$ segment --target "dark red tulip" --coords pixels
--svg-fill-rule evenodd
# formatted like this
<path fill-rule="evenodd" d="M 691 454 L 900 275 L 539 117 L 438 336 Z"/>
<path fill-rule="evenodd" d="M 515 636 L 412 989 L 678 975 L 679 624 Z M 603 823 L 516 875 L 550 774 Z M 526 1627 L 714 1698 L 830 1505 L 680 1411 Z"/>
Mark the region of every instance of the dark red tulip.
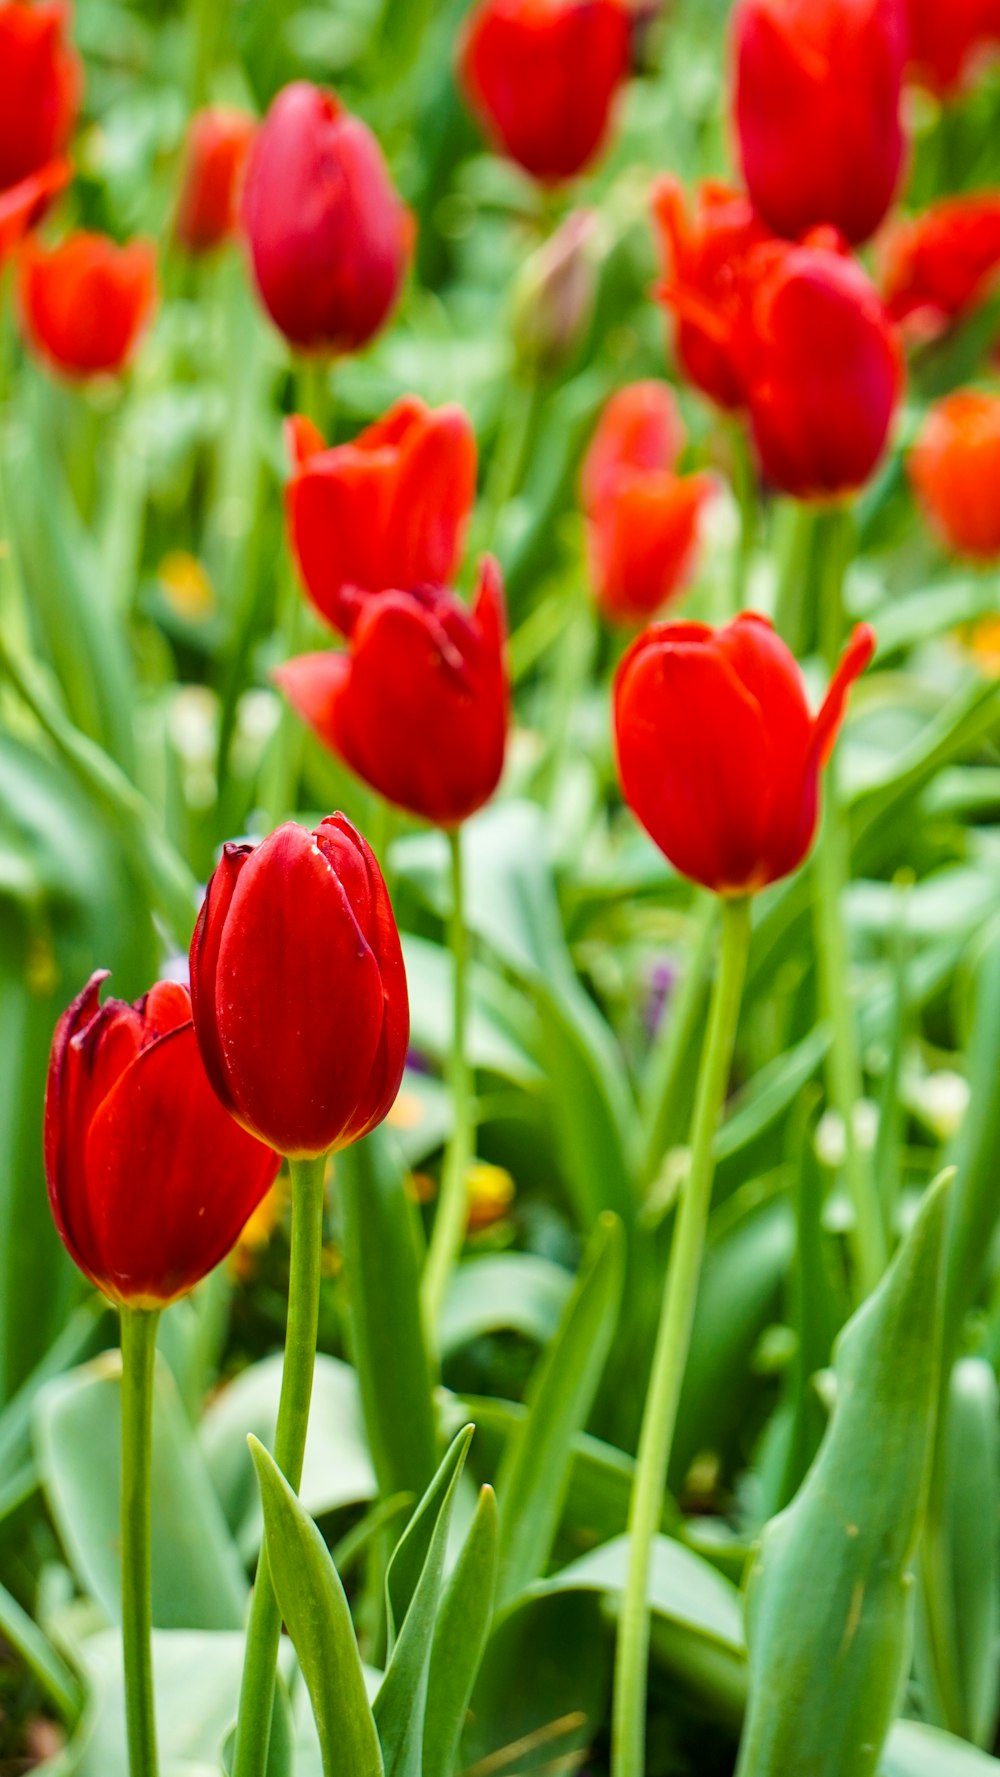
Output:
<path fill-rule="evenodd" d="M 44 1146 L 50 1203 L 59 1234 L 75 1263 L 108 1298 L 134 1308 L 158 1309 L 191 1289 L 225 1257 L 277 1174 L 278 1156 L 239 1127 L 219 1102 L 207 1079 L 195 1036 L 188 989 L 173 982 L 161 982 L 133 1006 L 113 998 L 99 1005 L 99 990 L 107 972 L 98 972 L 60 1019 L 53 1038 L 45 1105 Z"/>
<path fill-rule="evenodd" d="M 303 583 L 319 613 L 345 634 L 353 620 L 355 603 L 343 604 L 350 589 L 371 592 L 423 583 L 446 584 L 458 566 L 476 486 L 476 446 L 471 424 L 462 409 L 449 405 L 433 411 L 415 396 L 407 396 L 350 443 L 328 449 L 313 424 L 300 416 L 290 420 L 287 429 L 294 469 L 285 494 L 289 533 Z"/>
<path fill-rule="evenodd" d="M 663 176 L 653 187 L 653 220 L 663 267 L 663 280 L 656 294 L 676 318 L 676 352 L 682 370 L 692 383 L 725 410 L 743 406 L 744 394 L 738 347 L 746 303 L 746 263 L 753 250 L 771 235 L 744 193 L 718 182 L 706 182 L 697 189 L 693 214 L 689 217 L 682 187 L 674 176 Z"/>
<path fill-rule="evenodd" d="M 335 95 L 303 81 L 279 91 L 255 137 L 247 165 L 242 210 L 258 291 L 271 318 L 293 346 L 302 351 L 331 354 L 355 351 L 367 343 L 385 322 L 400 293 L 412 243 L 412 222 L 391 181 L 377 140 L 365 124 L 345 110 Z"/>
<path fill-rule="evenodd" d="M 817 717 L 811 716 L 800 668 L 766 618 L 744 613 L 720 631 L 697 623 L 654 625 L 637 638 L 621 662 L 615 679 L 614 716 L 619 775 L 625 800 L 660 850 L 680 873 L 724 896 L 749 894 L 794 871 L 804 861 L 814 838 L 818 815 L 820 774 L 836 740 L 850 687 L 871 659 L 875 644 L 873 632 L 863 624 L 854 631 Z"/>
<path fill-rule="evenodd" d="M 854 245 L 869 239 L 883 219 L 899 186 L 906 152 L 900 114 L 907 37 L 903 0 L 738 0 L 734 13 L 735 69 L 735 117 L 744 176 L 753 203 L 774 232 L 793 238 L 818 225 L 833 225 Z"/>
<path fill-rule="evenodd" d="M 1000 395 L 969 390 L 955 392 L 935 404 L 928 412 L 908 462 L 910 478 L 927 517 L 946 547 L 958 554 L 983 561 L 1000 560 Z"/>
<path fill-rule="evenodd" d="M 824 245 L 777 243 L 757 249 L 744 348 L 744 373 L 752 431 L 764 474 L 780 490 L 801 499 L 838 497 L 863 485 L 874 472 L 884 452 L 903 383 L 903 363 L 897 331 L 861 266 Z"/>
<path fill-rule="evenodd" d="M 489 557 L 481 566 L 478 592 L 471 610 L 450 590 L 425 586 L 356 598 L 348 651 L 316 653 L 288 661 L 273 674 L 297 711 L 334 752 L 375 791 L 413 814 L 442 827 L 456 827 L 490 798 L 499 781 L 503 767 L 508 718 L 508 682 L 505 652 L 505 606 L 499 568 Z"/>
<path fill-rule="evenodd" d="M 915 338 L 924 340 L 936 337 L 990 295 L 1000 268 L 1000 191 L 986 191 L 942 200 L 920 215 L 892 224 L 880 242 L 881 286 L 890 313 Z"/>
<path fill-rule="evenodd" d="M 463 92 L 494 147 L 542 183 L 556 184 L 579 175 L 602 149 L 610 127 L 614 101 L 629 72 L 631 37 L 630 12 L 623 0 L 480 0 L 469 17 L 459 51 L 459 74 Z"/>
<path fill-rule="evenodd" d="M 80 232 L 49 250 L 32 238 L 23 245 L 19 260 L 18 298 L 22 330 L 29 344 L 54 370 L 73 380 L 126 370 L 153 315 L 156 299 L 156 259 L 154 246 L 142 240 L 120 247 L 104 236 Z"/>
<path fill-rule="evenodd" d="M 352 1143 L 382 1121 L 399 1092 L 410 1030 L 407 987 L 398 933 L 385 884 L 371 848 L 342 814 L 333 814 L 311 832 L 290 821 L 257 845 L 227 845 L 207 890 L 190 948 L 191 984 L 195 1028 L 208 1076 L 223 1104 L 244 1127 L 290 1158 L 316 1156 Z"/>
<path fill-rule="evenodd" d="M 28 4 L 20 0 L 6 0 L 0 6 L 0 191 L 15 185 L 64 155 L 76 120 L 82 87 L 82 66 L 68 39 L 70 8 L 62 3 Z"/>
<path fill-rule="evenodd" d="M 174 231 L 179 245 L 193 256 L 210 252 L 232 237 L 237 231 L 242 180 L 246 162 L 257 125 L 252 117 L 238 109 L 206 108 L 193 117 L 187 136 Z"/>
<path fill-rule="evenodd" d="M 1000 48 L 1000 5 L 997 0 L 907 0 L 911 68 L 921 82 L 944 97 L 950 97 L 974 78 L 978 70 Z"/>
<path fill-rule="evenodd" d="M 0 191 L 0 269 L 28 232 L 39 222 L 54 199 L 66 186 L 71 176 L 71 169 L 68 162 L 60 160 L 49 161 L 40 171 L 26 177 L 17 184 Z"/>
<path fill-rule="evenodd" d="M 715 486 L 709 474 L 677 475 L 676 464 L 684 443 L 684 429 L 673 393 L 665 383 L 650 381 L 633 384 L 617 392 L 607 403 L 584 462 L 580 488 L 586 517 L 590 568 L 600 608 L 611 621 L 638 622 L 648 618 L 684 589 L 692 571 L 697 552 L 700 511 Z"/>

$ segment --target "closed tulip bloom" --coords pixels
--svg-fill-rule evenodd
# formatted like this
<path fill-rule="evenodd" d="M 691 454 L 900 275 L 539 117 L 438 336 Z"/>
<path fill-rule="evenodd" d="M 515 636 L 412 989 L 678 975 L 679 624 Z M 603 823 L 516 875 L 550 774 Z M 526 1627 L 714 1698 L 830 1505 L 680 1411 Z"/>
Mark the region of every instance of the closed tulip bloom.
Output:
<path fill-rule="evenodd" d="M 156 255 L 152 244 L 138 240 L 121 247 L 102 235 L 80 232 L 50 250 L 30 238 L 22 249 L 19 261 L 18 296 L 22 330 L 29 345 L 55 371 L 73 380 L 123 372 L 130 364 L 142 336 L 151 321 L 156 301 Z"/>
<path fill-rule="evenodd" d="M 983 561 L 1000 559 L 1000 395 L 969 390 L 953 393 L 935 404 L 927 415 L 908 462 L 909 475 L 927 518 L 946 547 L 958 554 Z"/>
<path fill-rule="evenodd" d="M 256 128 L 255 119 L 238 109 L 206 108 L 193 117 L 187 136 L 174 231 L 179 245 L 193 256 L 210 252 L 232 237 L 237 232 L 242 175 Z"/>
<path fill-rule="evenodd" d="M 820 774 L 836 740 L 849 689 L 874 654 L 874 633 L 864 624 L 855 629 L 817 717 L 811 715 L 800 668 L 766 618 L 744 613 L 726 627 L 715 631 L 701 624 L 654 625 L 637 638 L 619 665 L 614 688 L 614 720 L 619 774 L 624 798 L 656 845 L 679 872 L 720 895 L 745 895 L 789 874 L 803 862 L 812 844 L 818 819 Z"/>
<path fill-rule="evenodd" d="M 953 96 L 974 77 L 979 68 L 1000 47 L 1000 7 L 997 0 L 907 0 L 911 68 L 922 83 L 945 98 Z"/>
<path fill-rule="evenodd" d="M 476 484 L 476 446 L 471 424 L 462 409 L 451 405 L 433 411 L 415 396 L 406 396 L 350 443 L 328 448 L 314 426 L 302 417 L 293 418 L 286 429 L 294 468 L 285 495 L 291 543 L 304 586 L 320 615 L 345 634 L 353 621 L 356 603 L 350 589 L 373 593 L 400 586 L 448 583 L 459 563 Z"/>
<path fill-rule="evenodd" d="M 602 149 L 610 127 L 614 101 L 629 72 L 631 40 L 630 14 L 624 0 L 480 0 L 469 17 L 459 50 L 459 77 L 465 96 L 494 147 L 542 183 L 554 185 L 580 174 Z"/>
<path fill-rule="evenodd" d="M 275 1179 L 279 1157 L 239 1127 L 221 1105 L 206 1077 L 194 1032 L 189 991 L 177 983 L 161 982 L 133 1006 L 113 998 L 99 1004 L 99 989 L 107 974 L 98 972 L 60 1019 L 53 1039 L 45 1103 L 44 1148 L 50 1202 L 59 1235 L 78 1268 L 111 1300 L 133 1308 L 158 1309 L 191 1289 L 224 1258 Z"/>
<path fill-rule="evenodd" d="M 938 336 L 990 295 L 1000 268 L 1000 191 L 986 191 L 942 200 L 920 215 L 902 220 L 890 227 L 880 242 L 881 286 L 889 312 L 913 337 L 926 340 Z"/>
<path fill-rule="evenodd" d="M 376 792 L 414 815 L 447 829 L 459 825 L 490 798 L 502 774 L 508 722 L 508 679 L 505 652 L 505 604 L 498 566 L 488 557 L 481 567 L 478 591 L 471 610 L 450 590 L 425 586 L 357 598 L 347 652 L 316 653 L 290 660 L 273 674 L 292 704 L 324 743 Z"/>
<path fill-rule="evenodd" d="M 886 215 L 902 176 L 905 146 L 899 111 L 907 41 L 903 0 L 738 0 L 734 15 L 735 49 L 735 117 L 744 176 L 753 203 L 774 232 L 795 238 L 816 225 L 832 224 L 854 245 L 868 240 Z"/>
<path fill-rule="evenodd" d="M 747 394 L 752 430 L 763 473 L 776 487 L 800 500 L 840 497 L 862 486 L 876 469 L 884 452 L 903 383 L 903 363 L 897 331 L 861 266 L 824 246 L 776 244 L 759 250 L 744 347 Z"/>
<path fill-rule="evenodd" d="M 623 388 L 607 402 L 585 460 L 581 480 L 581 496 L 586 515 L 590 570 L 600 608 L 611 621 L 635 622 L 647 619 L 683 590 L 690 576 L 697 551 L 700 513 L 715 484 L 708 474 L 677 475 L 675 466 L 684 442 L 684 431 L 673 393 L 666 384 L 650 380 Z"/>
<path fill-rule="evenodd" d="M 293 1159 L 315 1157 L 359 1139 L 383 1120 L 398 1093 L 410 1032 L 407 987 L 398 933 L 385 884 L 371 848 L 342 814 L 333 814 L 311 832 L 289 821 L 258 845 L 227 845 L 207 890 L 190 948 L 191 986 L 195 1027 L 207 1073 L 222 1103 L 245 1128 Z"/>
<path fill-rule="evenodd" d="M 24 178 L 17 184 L 0 191 L 0 269 L 29 231 L 39 222 L 54 199 L 66 186 L 71 176 L 71 168 L 67 161 L 55 160 L 48 163 L 39 171 Z"/>
<path fill-rule="evenodd" d="M 82 88 L 81 64 L 68 39 L 70 7 L 60 3 L 31 5 L 22 0 L 8 0 L 0 5 L 0 190 L 11 187 L 63 156 L 75 124 Z"/>
<path fill-rule="evenodd" d="M 689 215 L 682 187 L 674 176 L 664 176 L 655 182 L 652 199 L 653 221 L 663 268 L 663 279 L 655 294 L 676 319 L 676 356 L 686 377 L 721 408 L 735 410 L 743 405 L 745 397 L 738 350 L 746 303 L 746 264 L 751 251 L 771 236 L 746 194 L 716 181 L 705 182 L 698 188 L 693 213 Z"/>
<path fill-rule="evenodd" d="M 327 354 L 353 352 L 365 345 L 385 322 L 400 293 L 412 242 L 412 222 L 392 183 L 376 138 L 363 122 L 349 114 L 334 95 L 305 82 L 296 82 L 279 92 L 257 133 L 249 156 L 242 203 L 243 220 L 259 295 L 272 320 L 297 350 Z"/>

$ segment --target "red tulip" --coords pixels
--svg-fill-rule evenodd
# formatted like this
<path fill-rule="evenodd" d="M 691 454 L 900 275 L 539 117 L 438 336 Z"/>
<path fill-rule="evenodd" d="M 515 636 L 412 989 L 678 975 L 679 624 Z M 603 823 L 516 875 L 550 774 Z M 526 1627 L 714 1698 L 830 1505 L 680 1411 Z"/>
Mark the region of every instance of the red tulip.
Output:
<path fill-rule="evenodd" d="M 693 218 L 688 218 L 682 186 L 673 176 L 664 176 L 653 187 L 653 216 L 665 275 L 656 295 L 676 316 L 676 351 L 681 368 L 690 381 L 723 409 L 737 409 L 745 399 L 737 346 L 746 305 L 746 266 L 753 249 L 771 236 L 745 194 L 715 181 L 699 186 Z"/>
<path fill-rule="evenodd" d="M 0 6 L 0 190 L 16 185 L 30 175 L 40 172 L 50 161 L 62 159 L 75 123 L 82 87 L 82 68 L 68 40 L 69 6 L 60 3 L 26 4 L 21 0 L 6 0 Z"/>
<path fill-rule="evenodd" d="M 907 0 L 911 66 L 920 80 L 930 88 L 945 97 L 952 95 L 974 77 L 979 65 L 1000 47 L 1000 6 L 996 0 Z"/>
<path fill-rule="evenodd" d="M 0 269 L 30 229 L 39 222 L 53 200 L 65 187 L 71 176 L 71 169 L 68 162 L 60 160 L 49 161 L 40 171 L 26 177 L 17 184 L 0 191 Z"/>
<path fill-rule="evenodd" d="M 762 468 L 768 479 L 786 493 L 802 499 L 838 497 L 866 483 L 884 452 L 903 381 L 903 364 L 897 332 L 874 288 L 858 264 L 825 246 L 776 244 L 758 249 L 744 345 L 746 387 L 752 429 Z"/>
<path fill-rule="evenodd" d="M 336 97 L 306 82 L 296 82 L 279 92 L 255 138 L 247 167 L 242 210 L 257 286 L 270 318 L 297 350 L 327 353 L 352 352 L 366 344 L 385 322 L 400 293 L 412 242 L 412 221 L 392 184 L 378 142 L 365 124 L 345 111 Z"/>
<path fill-rule="evenodd" d="M 651 838 L 678 871 L 721 895 L 750 894 L 797 869 L 809 852 L 817 826 L 820 773 L 832 750 L 843 716 L 848 690 L 874 654 L 874 634 L 865 624 L 856 628 L 817 717 L 811 716 L 799 666 L 765 617 L 745 613 L 717 632 L 700 623 L 654 625 L 637 638 L 621 662 L 615 679 L 614 716 L 619 775 L 625 799 Z"/>
<path fill-rule="evenodd" d="M 908 461 L 909 475 L 928 519 L 947 547 L 958 554 L 989 562 L 1000 558 L 1000 501 L 996 495 L 1000 482 L 1000 395 L 968 390 L 954 393 L 935 404 L 928 413 Z"/>
<path fill-rule="evenodd" d="M 409 1007 L 399 936 L 383 878 L 370 847 L 342 814 L 333 814 L 311 833 L 295 823 L 284 824 L 257 846 L 228 844 L 208 888 L 190 947 L 191 986 L 195 1027 L 207 1073 L 222 1103 L 243 1126 L 291 1158 L 317 1156 L 355 1141 L 382 1121 L 396 1097 L 403 1072 L 409 1032 Z"/>
<path fill-rule="evenodd" d="M 684 431 L 673 393 L 666 384 L 649 380 L 623 388 L 607 402 L 585 460 L 580 486 L 586 516 L 590 565 L 600 607 L 609 619 L 628 622 L 645 620 L 682 591 L 690 575 L 697 549 L 699 514 L 715 483 L 708 474 L 678 475 L 674 469 L 684 442 Z"/>
<path fill-rule="evenodd" d="M 552 185 L 576 176 L 597 156 L 607 137 L 614 101 L 629 72 L 631 40 L 630 15 L 624 0 L 480 0 L 469 17 L 459 51 L 459 78 L 467 100 L 493 145 L 541 182 Z"/>
<path fill-rule="evenodd" d="M 1000 267 L 1000 192 L 992 191 L 945 199 L 920 215 L 900 221 L 891 227 L 880 244 L 881 284 L 890 314 L 918 339 L 934 338 L 989 295 Z"/>
<path fill-rule="evenodd" d="M 493 794 L 502 773 L 508 720 L 508 684 L 505 654 L 505 607 L 499 569 L 489 557 L 482 565 L 478 592 L 471 611 L 448 589 L 423 586 L 355 599 L 348 651 L 311 654 L 286 662 L 273 675 L 297 711 L 334 752 L 375 791 L 415 815 L 442 827 L 454 827 L 475 812 Z"/>
<path fill-rule="evenodd" d="M 461 408 L 450 406 L 431 411 L 416 396 L 407 396 L 350 443 L 328 449 L 314 426 L 303 417 L 292 418 L 287 429 L 294 467 L 285 498 L 292 545 L 304 585 L 319 613 L 345 634 L 354 617 L 349 591 L 376 592 L 399 586 L 448 583 L 458 565 L 476 486 L 476 446 L 471 424 Z"/>
<path fill-rule="evenodd" d="M 174 233 L 180 246 L 193 255 L 208 253 L 232 237 L 237 230 L 242 176 L 256 128 L 255 120 L 243 111 L 208 107 L 195 115 L 188 131 Z"/>
<path fill-rule="evenodd" d="M 885 216 L 900 181 L 905 155 L 899 109 L 907 43 L 903 0 L 739 0 L 735 10 L 735 113 L 743 170 L 751 200 L 774 232 L 795 238 L 817 225 L 832 224 L 853 244 L 867 240 Z"/>
<path fill-rule="evenodd" d="M 236 1125 L 211 1090 L 197 1047 L 187 988 L 162 981 L 133 1006 L 113 998 L 99 1005 L 99 988 L 107 973 L 99 971 L 61 1017 L 53 1038 L 45 1105 L 44 1146 L 50 1203 L 59 1235 L 75 1263 L 108 1298 L 135 1308 L 159 1308 L 191 1289 L 223 1259 L 275 1178 L 279 1157 Z"/>
<path fill-rule="evenodd" d="M 76 233 L 50 251 L 29 238 L 20 254 L 18 295 L 22 329 L 32 348 L 56 371 L 74 380 L 126 370 L 153 313 L 156 299 L 156 256 L 152 244 L 136 240 L 123 247 L 98 234 Z"/>

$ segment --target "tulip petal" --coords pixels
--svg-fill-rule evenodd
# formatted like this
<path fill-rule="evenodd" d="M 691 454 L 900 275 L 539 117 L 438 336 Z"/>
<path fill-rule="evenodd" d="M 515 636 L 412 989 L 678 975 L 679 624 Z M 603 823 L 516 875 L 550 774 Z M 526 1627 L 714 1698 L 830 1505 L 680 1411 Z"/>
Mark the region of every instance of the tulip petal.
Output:
<path fill-rule="evenodd" d="M 210 1081 L 219 1099 L 232 1115 L 236 1110 L 228 1079 L 226 1061 L 218 1025 L 217 1006 L 217 982 L 219 951 L 223 933 L 239 875 L 253 851 L 251 845 L 224 845 L 220 861 L 208 884 L 192 937 L 189 959 L 192 1007 L 203 1061 Z"/>
<path fill-rule="evenodd" d="M 845 712 L 847 696 L 854 683 L 866 669 L 874 655 L 876 647 L 875 631 L 867 624 L 861 623 L 855 627 L 831 681 L 824 702 L 816 719 L 814 730 L 814 743 L 818 759 L 821 765 L 826 763 L 833 749 Z"/>

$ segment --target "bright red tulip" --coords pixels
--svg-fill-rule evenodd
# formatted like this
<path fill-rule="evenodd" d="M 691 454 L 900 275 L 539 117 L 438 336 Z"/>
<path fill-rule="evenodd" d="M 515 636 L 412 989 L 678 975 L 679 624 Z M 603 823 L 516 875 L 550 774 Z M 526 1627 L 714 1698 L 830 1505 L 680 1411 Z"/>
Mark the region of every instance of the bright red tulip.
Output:
<path fill-rule="evenodd" d="M 224 1258 L 273 1181 L 280 1163 L 277 1155 L 236 1125 L 209 1085 L 195 1038 L 188 989 L 162 981 L 134 1005 L 111 999 L 99 1005 L 99 988 L 107 973 L 99 971 L 61 1017 L 53 1038 L 45 1105 L 44 1146 L 50 1203 L 59 1234 L 75 1263 L 108 1298 L 135 1308 L 157 1309 L 191 1289 Z"/>
<path fill-rule="evenodd" d="M 861 266 L 825 246 L 776 244 L 758 249 L 744 345 L 746 390 L 752 430 L 764 475 L 779 489 L 800 499 L 837 497 L 861 487 L 874 472 L 884 451 L 903 382 L 903 362 L 897 331 Z"/>
<path fill-rule="evenodd" d="M 253 118 L 240 110 L 207 107 L 193 117 L 187 136 L 174 234 L 181 247 L 194 256 L 210 252 L 232 237 L 237 231 L 242 180 L 246 161 L 257 126 Z"/>
<path fill-rule="evenodd" d="M 794 872 L 808 854 L 817 826 L 820 774 L 836 740 L 850 686 L 871 660 L 876 640 L 866 625 L 856 628 L 817 717 L 811 716 L 800 668 L 766 618 L 744 613 L 720 631 L 697 623 L 654 625 L 637 638 L 621 662 L 615 679 L 614 716 L 619 775 L 625 800 L 660 850 L 679 872 L 719 894 L 742 896 Z"/>
<path fill-rule="evenodd" d="M 989 562 L 1000 557 L 1000 395 L 969 390 L 952 393 L 930 408 L 908 462 L 910 478 L 930 523 L 948 548 L 958 554 Z"/>
<path fill-rule="evenodd" d="M 889 208 L 902 176 L 905 148 L 900 115 L 906 44 L 905 0 L 739 0 L 734 13 L 735 51 L 735 114 L 741 159 L 749 194 L 759 213 L 775 232 L 795 239 L 814 226 L 833 225 L 854 245 L 870 238 Z"/>
<path fill-rule="evenodd" d="M 631 40 L 630 12 L 624 0 L 479 0 L 467 22 L 459 51 L 459 77 L 465 96 L 494 147 L 542 183 L 556 184 L 579 175 L 600 152 L 609 131 L 615 98 L 629 71 Z"/>
<path fill-rule="evenodd" d="M 682 186 L 674 176 L 664 176 L 654 184 L 652 204 L 654 225 L 663 266 L 663 280 L 656 294 L 676 318 L 676 353 L 683 372 L 694 385 L 725 410 L 741 408 L 745 400 L 738 348 L 746 301 L 746 264 L 754 248 L 771 237 L 745 194 L 718 182 L 706 182 L 698 188 L 693 215 L 689 218 Z"/>
<path fill-rule="evenodd" d="M 205 1068 L 222 1103 L 244 1127 L 290 1158 L 317 1156 L 355 1141 L 382 1121 L 397 1095 L 406 1057 L 409 1028 L 407 987 L 398 933 L 385 884 L 371 848 L 342 814 L 333 814 L 311 832 L 290 821 L 257 845 L 227 845 L 209 885 L 192 940 L 190 959 L 194 1022 Z"/>
<path fill-rule="evenodd" d="M 156 299 L 156 254 L 152 244 L 138 240 L 121 247 L 102 235 L 78 232 L 50 250 L 31 238 L 23 246 L 19 260 L 18 298 L 22 329 L 29 344 L 54 370 L 73 380 L 126 370 L 153 315 Z"/>
<path fill-rule="evenodd" d="M 907 0 L 911 66 L 918 77 L 927 87 L 948 98 L 971 80 L 982 63 L 1000 47 L 1000 7 L 997 0 Z"/>
<path fill-rule="evenodd" d="M 260 298 L 275 324 L 297 350 L 330 354 L 356 351 L 366 344 L 384 324 L 400 293 L 412 242 L 412 220 L 391 182 L 378 142 L 366 125 L 343 108 L 336 96 L 305 82 L 296 82 L 279 92 L 257 134 L 250 153 L 241 209 Z"/>
<path fill-rule="evenodd" d="M 471 424 L 462 409 L 449 405 L 433 411 L 415 396 L 407 396 L 348 444 L 327 448 L 313 424 L 300 416 L 292 419 L 286 428 L 294 466 L 285 497 L 291 543 L 305 588 L 320 614 L 345 634 L 353 621 L 354 602 L 343 603 L 352 589 L 373 593 L 396 587 L 449 582 L 460 561 L 468 517 L 476 495 L 476 447 Z"/>
<path fill-rule="evenodd" d="M 889 311 L 916 339 L 933 339 L 988 296 L 1000 271 L 1000 190 L 946 198 L 918 216 L 892 224 L 880 242 L 881 286 Z"/>
<path fill-rule="evenodd" d="M 675 466 L 684 443 L 684 429 L 673 393 L 665 383 L 646 381 L 623 388 L 606 404 L 584 463 L 580 491 L 587 520 L 588 554 L 599 606 L 611 621 L 635 622 L 647 619 L 683 590 L 690 576 L 697 551 L 699 516 L 715 484 L 706 474 L 677 475 Z"/>
<path fill-rule="evenodd" d="M 471 610 L 450 590 L 426 586 L 386 592 L 374 597 L 356 596 L 348 651 L 310 654 L 284 663 L 273 675 L 297 711 L 334 752 L 376 792 L 415 815 L 444 828 L 459 825 L 489 799 L 498 784 L 503 766 L 508 720 L 508 680 L 505 653 L 505 607 L 499 568 L 489 557 L 481 566 L 479 588 Z"/>
<path fill-rule="evenodd" d="M 63 156 L 74 127 L 82 89 L 82 66 L 68 39 L 70 8 L 62 3 L 28 4 L 21 0 L 5 0 L 0 5 L 0 190 L 11 187 Z"/>
<path fill-rule="evenodd" d="M 31 228 L 39 222 L 54 199 L 65 187 L 72 175 L 68 161 L 54 160 L 49 162 L 39 171 L 26 177 L 17 184 L 0 191 L 0 269 Z"/>

